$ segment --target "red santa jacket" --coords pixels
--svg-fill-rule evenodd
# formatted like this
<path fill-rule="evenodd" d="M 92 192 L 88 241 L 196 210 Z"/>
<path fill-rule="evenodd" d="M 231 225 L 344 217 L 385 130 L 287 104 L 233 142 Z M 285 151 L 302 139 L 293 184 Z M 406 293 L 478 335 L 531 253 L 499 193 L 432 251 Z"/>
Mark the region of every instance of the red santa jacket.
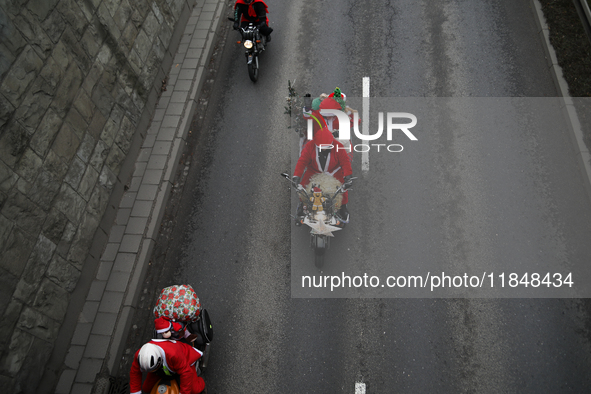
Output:
<path fill-rule="evenodd" d="M 235 11 L 240 5 L 244 10 L 248 6 L 248 11 L 242 13 L 241 18 L 241 22 L 259 22 L 260 20 L 255 9 L 255 7 L 262 11 L 260 7 L 264 7 L 265 14 L 267 14 L 268 12 L 268 7 L 264 1 L 260 0 L 254 0 L 249 4 L 242 0 L 237 0 L 234 6 Z M 268 26 L 269 24 L 268 19 L 265 15 L 265 21 Z"/>
<path fill-rule="evenodd" d="M 302 178 L 301 184 L 305 186 L 309 183 L 309 179 L 315 174 L 320 173 L 327 173 L 337 178 L 340 182 L 344 182 L 344 177 L 352 174 L 352 169 L 350 159 L 343 145 L 333 138 L 332 142 L 333 148 L 328 155 L 325 166 L 321 167 L 319 157 L 319 149 L 313 141 L 306 144 L 296 165 L 294 175 Z"/>
<path fill-rule="evenodd" d="M 166 367 L 171 373 L 180 375 L 180 390 L 181 394 L 190 394 L 193 386 L 193 379 L 197 379 L 197 374 L 195 368 L 195 364 L 202 354 L 199 350 L 188 344 L 176 341 L 163 339 L 162 340 L 154 339 L 149 342 L 160 348 L 163 359 L 163 367 Z M 130 393 L 141 393 L 142 383 L 142 374 L 138 359 L 139 349 L 135 354 L 130 373 Z"/>

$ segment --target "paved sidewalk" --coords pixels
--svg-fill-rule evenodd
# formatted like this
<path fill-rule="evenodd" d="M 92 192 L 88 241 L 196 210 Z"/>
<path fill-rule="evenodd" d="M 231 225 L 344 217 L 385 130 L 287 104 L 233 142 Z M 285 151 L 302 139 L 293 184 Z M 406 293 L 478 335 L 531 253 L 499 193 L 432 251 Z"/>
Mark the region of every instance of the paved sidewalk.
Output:
<path fill-rule="evenodd" d="M 183 34 L 169 73 L 166 88 L 159 99 L 155 113 L 139 154 L 132 179 L 119 205 L 116 219 L 78 321 L 65 361 L 65 368 L 60 377 L 56 390 L 58 394 L 73 394 L 108 393 L 108 376 L 117 373 L 123 350 L 141 285 L 144 279 L 163 215 L 171 190 L 173 180 L 194 113 L 206 70 L 206 66 L 211 56 L 216 38 L 227 9 L 226 1 L 221 0 L 197 0 Z"/>

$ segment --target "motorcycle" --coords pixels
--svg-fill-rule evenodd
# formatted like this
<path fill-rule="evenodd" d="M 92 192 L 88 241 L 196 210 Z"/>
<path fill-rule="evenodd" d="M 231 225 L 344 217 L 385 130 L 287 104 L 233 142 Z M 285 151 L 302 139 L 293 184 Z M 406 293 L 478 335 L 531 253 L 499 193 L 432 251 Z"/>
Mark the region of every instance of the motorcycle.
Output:
<path fill-rule="evenodd" d="M 213 329 L 211 320 L 206 309 L 201 309 L 198 318 L 183 321 L 182 318 L 186 319 L 190 316 L 184 315 L 178 315 L 182 320 L 176 321 L 182 325 L 180 331 L 172 331 L 172 337 L 170 338 L 184 342 L 193 346 L 201 352 L 202 356 L 199 358 L 195 367 L 199 376 L 207 369 L 210 352 L 210 344 L 213 339 Z M 151 394 L 180 394 L 179 376 L 174 374 L 168 375 L 163 375 L 161 378 L 154 386 L 151 391 Z M 187 298 L 195 299 L 199 302 L 191 286 L 185 285 L 181 285 L 162 289 L 162 295 L 167 296 L 170 294 L 179 294 L 178 290 L 185 290 L 183 294 Z M 153 335 L 153 339 L 164 339 L 155 329 Z M 163 312 L 165 309 L 159 309 L 160 300 L 155 308 L 155 312 Z M 185 337 L 184 332 L 188 331 L 189 335 Z M 161 308 L 167 308 L 163 303 Z M 174 312 L 176 307 L 169 310 Z M 175 302 L 178 298 L 173 299 Z"/>
<path fill-rule="evenodd" d="M 280 175 L 290 181 L 300 199 L 301 209 L 299 205 L 294 217 L 296 226 L 307 225 L 310 229 L 310 246 L 314 249 L 315 263 L 316 268 L 321 269 L 324 264 L 324 258 L 326 250 L 330 247 L 330 239 L 334 237 L 333 233 L 344 228 L 346 224 L 345 220 L 339 216 L 338 212 L 341 207 L 342 193 L 350 189 L 352 180 L 357 178 L 351 178 L 348 183 L 341 183 L 331 175 L 323 173 L 316 174 L 310 178 L 310 182 L 307 188 L 294 182 L 288 173 L 283 173 Z"/>
<path fill-rule="evenodd" d="M 258 56 L 266 49 L 267 41 L 267 37 L 261 34 L 257 25 L 251 22 L 244 27 L 239 27 L 239 31 L 242 37 L 242 40 L 236 43 L 244 45 L 249 77 L 253 82 L 257 82 L 259 73 L 259 63 Z M 233 17 L 228 19 L 234 21 Z"/>

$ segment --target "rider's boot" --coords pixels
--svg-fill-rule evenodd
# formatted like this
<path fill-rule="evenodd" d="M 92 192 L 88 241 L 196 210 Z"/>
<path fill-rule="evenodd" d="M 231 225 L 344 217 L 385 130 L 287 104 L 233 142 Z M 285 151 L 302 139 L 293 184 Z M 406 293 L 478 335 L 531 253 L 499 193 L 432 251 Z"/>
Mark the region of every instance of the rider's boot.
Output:
<path fill-rule="evenodd" d="M 299 202 L 297 208 L 295 222 L 296 226 L 301 226 L 301 221 L 304 217 L 305 216 L 304 211 L 304 206 L 303 202 Z"/>
<path fill-rule="evenodd" d="M 347 208 L 347 204 L 343 204 L 340 209 L 338 213 L 338 216 L 342 219 L 343 223 L 349 223 L 350 216 Z"/>

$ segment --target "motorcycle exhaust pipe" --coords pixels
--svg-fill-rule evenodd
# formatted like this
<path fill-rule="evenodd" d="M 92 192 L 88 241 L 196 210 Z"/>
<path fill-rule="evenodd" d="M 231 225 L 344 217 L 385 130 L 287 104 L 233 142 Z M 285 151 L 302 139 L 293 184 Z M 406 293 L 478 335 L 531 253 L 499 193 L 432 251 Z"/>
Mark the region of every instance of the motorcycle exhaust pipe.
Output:
<path fill-rule="evenodd" d="M 206 343 L 205 348 L 203 354 L 201 363 L 202 369 L 205 369 L 207 367 L 208 363 L 209 356 L 210 350 L 209 352 L 210 343 Z"/>

